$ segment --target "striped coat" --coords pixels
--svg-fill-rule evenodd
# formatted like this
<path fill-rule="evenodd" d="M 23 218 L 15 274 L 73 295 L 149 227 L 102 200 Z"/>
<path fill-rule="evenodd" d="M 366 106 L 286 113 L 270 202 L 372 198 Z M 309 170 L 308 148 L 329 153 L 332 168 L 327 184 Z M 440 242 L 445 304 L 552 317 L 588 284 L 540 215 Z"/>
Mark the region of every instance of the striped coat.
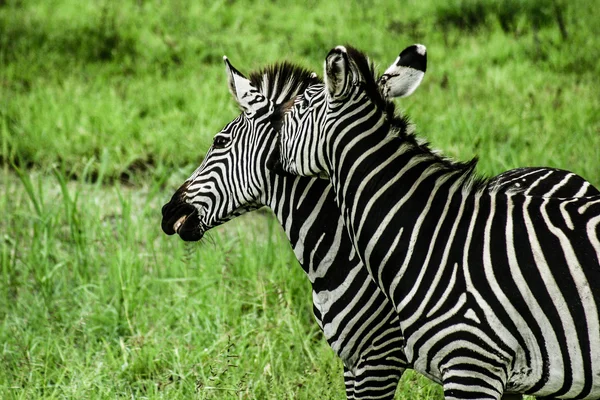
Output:
<path fill-rule="evenodd" d="M 499 398 L 506 392 L 565 398 L 600 398 L 600 329 L 598 307 L 600 300 L 600 196 L 565 198 L 533 195 L 526 190 L 500 190 L 497 185 L 474 174 L 476 160 L 460 164 L 442 157 L 416 139 L 406 118 L 397 117 L 389 98 L 411 94 L 423 78 L 425 49 L 419 45 L 407 48 L 378 80 L 366 56 L 351 48 L 339 47 L 331 51 L 325 62 L 326 85 L 311 87 L 298 97 L 279 130 L 279 147 L 269 164 L 273 169 L 299 175 L 324 175 L 330 178 L 349 235 L 372 277 L 391 300 L 400 318 L 407 358 L 416 370 L 443 384 L 446 399 Z"/>

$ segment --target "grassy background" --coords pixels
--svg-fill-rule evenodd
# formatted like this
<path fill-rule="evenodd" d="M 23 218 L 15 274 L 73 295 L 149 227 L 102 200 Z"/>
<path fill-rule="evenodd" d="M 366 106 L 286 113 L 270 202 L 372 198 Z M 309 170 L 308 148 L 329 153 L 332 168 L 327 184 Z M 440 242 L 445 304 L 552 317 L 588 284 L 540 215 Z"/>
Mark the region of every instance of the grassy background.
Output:
<path fill-rule="evenodd" d="M 518 166 L 548 165 L 573 170 L 600 186 L 600 14 L 592 1 L 457 0 L 441 3 L 431 0 L 282 3 L 245 1 L 137 0 L 85 2 L 62 0 L 0 0 L 0 214 L 0 398 L 315 398 L 344 398 L 340 362 L 334 357 L 312 319 L 309 287 L 278 227 L 268 212 L 255 213 L 216 229 L 203 244 L 187 244 L 160 231 L 160 207 L 199 163 L 214 134 L 238 113 L 226 88 L 221 56 L 225 53 L 244 73 L 284 57 L 321 72 L 323 57 L 332 46 L 349 43 L 367 51 L 383 70 L 405 46 L 419 41 L 428 47 L 429 71 L 418 92 L 400 104 L 412 117 L 422 135 L 447 154 L 463 160 L 479 154 L 481 173 L 494 174 Z M 440 398 L 440 389 L 414 374 L 406 374 L 397 398 Z"/>

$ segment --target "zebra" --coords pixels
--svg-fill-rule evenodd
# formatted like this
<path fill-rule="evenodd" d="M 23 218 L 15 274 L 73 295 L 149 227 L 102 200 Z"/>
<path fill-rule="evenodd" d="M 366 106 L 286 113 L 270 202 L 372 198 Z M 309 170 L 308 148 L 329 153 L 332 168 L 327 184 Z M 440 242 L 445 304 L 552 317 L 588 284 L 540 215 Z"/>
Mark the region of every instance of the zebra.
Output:
<path fill-rule="evenodd" d="M 320 82 L 316 75 L 301 67 L 285 62 L 264 68 L 245 77 L 225 59 L 229 90 L 243 112 L 216 135 L 202 163 L 163 207 L 162 230 L 168 234 L 178 233 L 181 238 L 188 241 L 200 240 L 205 231 L 244 213 L 267 205 L 274 213 L 292 246 L 295 254 L 312 286 L 313 310 L 315 318 L 327 341 L 335 353 L 343 361 L 345 391 L 348 399 L 393 399 L 400 378 L 407 365 L 403 350 L 403 339 L 397 316 L 391 304 L 370 277 L 353 250 L 352 244 L 346 233 L 329 183 L 325 180 L 297 177 L 283 177 L 266 170 L 266 157 L 275 145 L 275 140 L 266 141 L 262 138 L 274 138 L 274 126 L 281 120 L 285 108 L 294 97 L 312 84 Z M 240 160 L 247 161 L 241 169 Z"/>
<path fill-rule="evenodd" d="M 498 190 L 498 185 L 475 174 L 477 159 L 462 163 L 445 158 L 417 138 L 407 117 L 397 115 L 391 97 L 409 96 L 419 85 L 425 73 L 426 48 L 416 44 L 402 51 L 394 63 L 377 79 L 367 55 L 351 47 L 338 46 L 330 51 L 325 60 L 325 84 L 311 86 L 296 98 L 278 130 L 278 146 L 268 162 L 271 170 L 306 176 L 328 176 L 347 230 L 364 265 L 397 311 L 405 342 L 404 352 L 411 367 L 443 385 L 445 399 L 499 399 L 505 392 L 553 398 L 600 398 L 600 239 L 600 196 L 564 198 L 555 197 L 561 186 L 541 197 L 528 190 Z"/>
<path fill-rule="evenodd" d="M 242 213 L 265 205 L 271 208 L 284 229 L 298 259 L 312 285 L 314 316 L 328 342 L 343 362 L 346 391 L 348 399 L 392 398 L 403 370 L 408 367 L 402 348 L 403 344 L 398 318 L 391 304 L 371 279 L 359 259 L 354 255 L 352 245 L 341 220 L 330 184 L 325 180 L 275 175 L 266 168 L 266 162 L 276 144 L 274 133 L 290 100 L 309 86 L 321 81 L 300 67 L 285 63 L 266 68 L 250 75 L 248 80 L 225 60 L 230 91 L 244 112 L 217 134 L 202 164 L 176 192 L 163 208 L 163 230 L 168 234 L 178 233 L 184 240 L 200 240 L 205 231 Z M 587 181 L 564 171 L 540 168 L 528 168 L 501 175 L 495 181 L 500 190 L 529 187 L 537 194 L 544 195 L 565 178 L 562 190 L 573 195 L 580 193 Z M 366 315 L 375 315 L 376 319 L 365 319 Z M 355 332 L 369 332 L 359 337 Z"/>

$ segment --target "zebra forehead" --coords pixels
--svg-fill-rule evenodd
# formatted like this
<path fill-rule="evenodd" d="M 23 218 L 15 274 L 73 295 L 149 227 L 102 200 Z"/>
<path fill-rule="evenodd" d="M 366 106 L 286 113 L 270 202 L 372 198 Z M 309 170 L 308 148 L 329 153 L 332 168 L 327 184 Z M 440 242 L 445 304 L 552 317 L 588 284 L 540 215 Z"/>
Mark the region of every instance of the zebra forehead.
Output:
<path fill-rule="evenodd" d="M 314 73 L 303 67 L 285 61 L 268 66 L 250 74 L 249 80 L 259 91 L 277 105 L 286 103 L 305 90 L 308 86 L 323 82 Z"/>

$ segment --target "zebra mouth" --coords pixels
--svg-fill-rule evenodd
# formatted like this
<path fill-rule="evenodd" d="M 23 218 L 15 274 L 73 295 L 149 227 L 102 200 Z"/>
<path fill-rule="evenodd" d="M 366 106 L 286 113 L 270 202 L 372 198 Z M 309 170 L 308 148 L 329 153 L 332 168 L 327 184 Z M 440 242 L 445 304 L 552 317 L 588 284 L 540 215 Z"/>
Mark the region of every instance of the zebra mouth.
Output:
<path fill-rule="evenodd" d="M 203 236 L 204 232 L 203 225 L 200 220 L 198 211 L 195 208 L 192 214 L 184 215 L 177 219 L 173 226 L 173 230 L 185 241 L 199 241 Z"/>
<path fill-rule="evenodd" d="M 197 241 L 202 238 L 205 230 L 204 225 L 200 220 L 199 211 L 193 206 L 184 202 L 178 201 L 166 203 L 162 210 L 163 216 L 162 224 L 161 225 L 164 232 L 169 235 L 178 234 L 180 238 L 186 241 Z"/>
<path fill-rule="evenodd" d="M 181 217 L 174 223 L 173 228 L 173 230 L 178 234 L 179 234 L 179 230 L 181 227 L 185 222 L 188 217 L 189 216 L 185 215 Z"/>

